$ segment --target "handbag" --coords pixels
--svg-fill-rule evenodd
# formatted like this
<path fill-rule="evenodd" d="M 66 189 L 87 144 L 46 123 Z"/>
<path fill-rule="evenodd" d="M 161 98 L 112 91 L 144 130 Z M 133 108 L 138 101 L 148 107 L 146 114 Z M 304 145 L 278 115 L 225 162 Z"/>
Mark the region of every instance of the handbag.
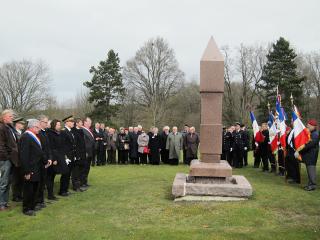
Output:
<path fill-rule="evenodd" d="M 146 145 L 143 150 L 144 155 L 145 154 L 149 154 L 150 152 L 150 150 Z"/>
<path fill-rule="evenodd" d="M 124 146 L 124 150 L 129 150 L 130 148 L 128 143 L 125 143 Z"/>

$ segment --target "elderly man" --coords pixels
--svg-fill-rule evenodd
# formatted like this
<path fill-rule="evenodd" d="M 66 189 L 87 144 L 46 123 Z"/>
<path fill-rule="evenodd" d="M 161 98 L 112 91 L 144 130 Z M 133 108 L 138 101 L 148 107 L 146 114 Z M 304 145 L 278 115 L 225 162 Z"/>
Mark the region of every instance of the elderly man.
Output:
<path fill-rule="evenodd" d="M 169 150 L 166 149 L 166 146 L 167 138 L 169 134 L 169 130 L 170 130 L 169 126 L 165 126 L 164 128 L 163 126 L 163 131 L 160 136 L 160 140 L 161 156 L 161 160 L 164 164 L 168 164 L 169 162 Z"/>
<path fill-rule="evenodd" d="M 295 156 L 297 158 L 298 158 L 300 153 L 302 157 L 302 160 L 306 165 L 308 177 L 309 181 L 307 186 L 303 187 L 307 191 L 312 191 L 316 189 L 316 166 L 319 150 L 319 134 L 317 130 L 317 122 L 314 118 L 308 121 L 307 129 L 308 128 L 309 129 L 311 137 L 310 141 L 299 151 L 296 151 Z"/>
<path fill-rule="evenodd" d="M 38 189 L 39 187 L 39 182 L 41 178 L 41 170 L 45 154 L 42 149 L 43 147 L 39 138 L 38 135 L 41 128 L 39 120 L 35 119 L 30 119 L 28 122 L 28 129 L 21 137 L 19 145 L 20 145 L 20 158 L 23 171 L 24 175 L 23 198 L 23 214 L 30 216 L 34 216 Z"/>
<path fill-rule="evenodd" d="M 18 162 L 18 157 L 17 138 L 15 134 L 11 124 L 12 124 L 14 112 L 11 110 L 4 110 L 0 116 L 0 211 L 8 210 L 9 191 L 10 187 L 9 180 L 12 164 L 16 165 Z"/>
<path fill-rule="evenodd" d="M 167 140 L 166 145 L 166 149 L 169 150 L 169 164 L 173 165 L 177 165 L 179 164 L 180 152 L 182 150 L 183 144 L 183 138 L 181 133 L 179 133 L 176 126 L 175 125 L 172 129 L 172 133 L 169 134 Z"/>
<path fill-rule="evenodd" d="M 191 126 L 193 127 L 190 127 L 189 132 L 184 138 L 184 148 L 186 155 L 186 164 L 190 165 L 190 164 L 193 159 L 197 159 L 198 148 L 200 141 L 200 139 L 198 135 L 195 131 L 195 127 Z"/>

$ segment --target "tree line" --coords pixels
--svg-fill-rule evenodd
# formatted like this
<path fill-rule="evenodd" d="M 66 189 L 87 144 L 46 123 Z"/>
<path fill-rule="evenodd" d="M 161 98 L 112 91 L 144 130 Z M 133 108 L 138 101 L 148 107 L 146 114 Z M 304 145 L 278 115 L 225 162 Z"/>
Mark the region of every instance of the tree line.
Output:
<path fill-rule="evenodd" d="M 137 50 L 135 55 L 122 66 L 118 54 L 112 49 L 107 52 L 106 59 L 102 60 L 95 66 L 88 68 L 92 78 L 82 82 L 86 89 L 77 93 L 74 99 L 66 104 L 60 102 L 50 94 L 50 76 L 49 67 L 41 61 L 34 62 L 29 60 L 16 61 L 5 63 L 0 67 L 0 105 L 1 109 L 12 108 L 20 115 L 27 117 L 33 114 L 43 113 L 53 117 L 62 117 L 71 112 L 78 116 L 88 115 L 94 119 L 115 127 L 135 125 L 139 123 L 145 126 L 177 125 L 182 127 L 185 123 L 193 125 L 199 130 L 200 122 L 200 104 L 199 81 L 196 77 L 186 80 L 184 72 L 180 68 L 173 49 L 165 39 L 158 37 L 147 41 Z M 280 37 L 277 41 L 271 44 L 245 44 L 232 48 L 226 46 L 220 47 L 225 59 L 225 89 L 223 103 L 223 124 L 229 125 L 237 121 L 250 124 L 248 111 L 254 108 L 259 122 L 267 121 L 268 113 L 268 103 L 274 106 L 277 88 L 280 92 L 284 109 L 290 113 L 290 96 L 293 95 L 296 104 L 305 119 L 312 116 L 320 121 L 320 52 L 301 53 L 296 51 L 285 38 Z"/>

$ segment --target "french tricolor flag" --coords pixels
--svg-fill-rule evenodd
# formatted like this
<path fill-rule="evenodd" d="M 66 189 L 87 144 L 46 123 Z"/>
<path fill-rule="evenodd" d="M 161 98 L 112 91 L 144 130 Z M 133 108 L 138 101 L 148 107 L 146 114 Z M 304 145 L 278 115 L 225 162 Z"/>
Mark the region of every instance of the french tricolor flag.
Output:
<path fill-rule="evenodd" d="M 295 111 L 292 111 L 293 128 L 294 134 L 294 144 L 297 151 L 299 151 L 304 148 L 305 144 L 309 142 L 310 140 L 310 134 L 309 130 L 305 127 L 301 120 Z"/>
<path fill-rule="evenodd" d="M 278 148 L 278 138 L 277 129 L 272 112 L 269 113 L 269 118 L 268 122 L 269 130 L 270 145 L 272 153 L 275 154 L 277 152 Z"/>
<path fill-rule="evenodd" d="M 276 103 L 276 109 L 279 119 L 279 125 L 278 127 L 280 131 L 280 142 L 283 149 L 287 148 L 286 147 L 286 128 L 284 112 L 283 111 L 280 104 L 280 97 L 278 97 Z"/>
<path fill-rule="evenodd" d="M 258 142 L 263 142 L 265 137 L 264 136 L 260 131 L 259 126 L 253 112 L 251 110 L 250 112 L 250 117 L 252 124 L 254 136 L 255 142 L 260 143 Z"/>

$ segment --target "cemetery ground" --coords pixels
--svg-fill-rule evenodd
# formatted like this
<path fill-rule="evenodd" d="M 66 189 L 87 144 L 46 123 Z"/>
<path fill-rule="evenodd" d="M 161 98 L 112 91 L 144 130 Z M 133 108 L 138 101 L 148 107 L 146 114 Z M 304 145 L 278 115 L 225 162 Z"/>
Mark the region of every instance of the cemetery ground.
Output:
<path fill-rule="evenodd" d="M 302 165 L 302 185 L 294 185 L 286 184 L 284 178 L 252 168 L 252 153 L 250 153 L 250 166 L 234 170 L 233 174 L 244 175 L 253 186 L 254 194 L 248 201 L 234 202 L 173 202 L 171 194 L 172 182 L 177 172 L 188 172 L 188 167 L 183 165 L 175 166 L 162 165 L 158 166 L 151 166 L 115 165 L 92 168 L 90 175 L 90 189 L 83 193 L 74 193 L 68 198 L 60 197 L 58 202 L 52 204 L 48 203 L 46 208 L 38 212 L 36 217 L 26 217 L 21 212 L 21 203 L 16 204 L 11 202 L 11 210 L 0 214 L 0 239 L 6 240 L 17 239 L 78 239 L 117 239 L 121 240 L 132 239 L 182 239 L 186 240 L 205 239 L 312 239 L 320 239 L 320 188 L 312 192 L 305 192 L 301 187 L 308 182 L 304 165 Z M 55 189 L 58 190 L 59 176 L 57 176 Z M 320 177 L 320 166 L 317 173 Z"/>

